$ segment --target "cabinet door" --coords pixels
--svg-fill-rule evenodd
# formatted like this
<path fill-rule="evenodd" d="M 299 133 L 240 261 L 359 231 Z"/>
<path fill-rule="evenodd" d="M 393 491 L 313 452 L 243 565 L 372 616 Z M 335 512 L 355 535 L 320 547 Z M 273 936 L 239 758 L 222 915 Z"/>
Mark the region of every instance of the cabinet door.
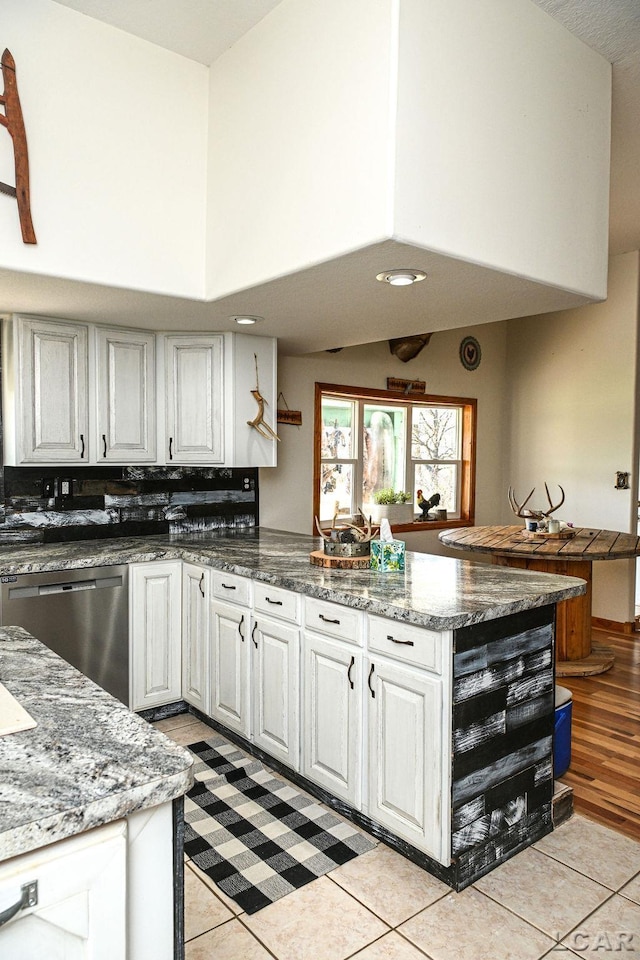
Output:
<path fill-rule="evenodd" d="M 251 731 L 249 684 L 251 618 L 249 609 L 216 601 L 211 604 L 210 630 L 211 634 L 211 667 L 210 671 L 211 701 L 211 716 L 248 739 Z"/>
<path fill-rule="evenodd" d="M 278 441 L 263 427 L 261 432 L 250 426 L 249 421 L 253 420 L 259 412 L 259 405 L 251 391 L 258 389 L 264 401 L 264 421 L 274 432 L 278 433 L 277 414 L 277 361 L 276 340 L 272 338 L 233 333 L 227 335 L 225 360 L 226 370 L 225 411 L 225 428 L 226 440 L 225 461 L 227 465 L 241 467 L 277 466 Z"/>
<path fill-rule="evenodd" d="M 369 815 L 397 835 L 441 861 L 443 857 L 442 762 L 444 749 L 449 753 L 449 746 L 443 744 L 442 705 L 442 681 L 425 673 L 376 658 L 370 661 L 367 668 L 369 715 Z"/>
<path fill-rule="evenodd" d="M 130 568 L 130 632 L 132 676 L 131 688 L 132 698 L 131 710 L 140 710 L 181 700 L 181 561 L 160 561 L 143 564 L 133 564 Z"/>
<path fill-rule="evenodd" d="M 167 448 L 166 455 L 168 460 L 179 463 L 223 463 L 223 334 L 215 334 L 204 337 L 166 337 Z"/>
<path fill-rule="evenodd" d="M 126 960 L 126 891 L 127 883 L 125 823 L 121 821 L 54 844 L 10 860 L 0 866 L 0 899 L 4 907 L 19 901 L 22 885 L 37 883 L 37 904 L 18 913 L 15 918 L 0 928 L 0 955 L 7 960 L 41 960 L 53 958 L 68 960 Z"/>
<path fill-rule="evenodd" d="M 97 400 L 98 446 L 95 455 L 98 462 L 136 463 L 154 461 L 156 456 L 155 334 L 98 327 L 96 331 L 97 343 Z"/>
<path fill-rule="evenodd" d="M 68 324 L 36 319 L 20 319 L 19 324 L 19 368 L 18 372 L 20 397 L 19 431 L 21 435 L 18 445 L 20 462 L 89 462 L 88 433 L 88 327 L 77 324 Z"/>
<path fill-rule="evenodd" d="M 298 629 L 257 615 L 252 628 L 251 637 L 253 646 L 251 676 L 253 691 L 253 741 L 271 755 L 295 769 L 299 768 L 299 656 L 300 634 Z"/>
<path fill-rule="evenodd" d="M 183 563 L 182 639 L 182 695 L 185 700 L 206 714 L 209 712 L 209 662 L 208 627 L 210 584 L 209 569 L 195 565 Z"/>
<path fill-rule="evenodd" d="M 303 638 L 304 660 L 303 683 L 303 774 L 358 809 L 361 801 L 362 724 L 362 656 L 359 650 L 348 644 L 311 633 L 305 633 Z"/>

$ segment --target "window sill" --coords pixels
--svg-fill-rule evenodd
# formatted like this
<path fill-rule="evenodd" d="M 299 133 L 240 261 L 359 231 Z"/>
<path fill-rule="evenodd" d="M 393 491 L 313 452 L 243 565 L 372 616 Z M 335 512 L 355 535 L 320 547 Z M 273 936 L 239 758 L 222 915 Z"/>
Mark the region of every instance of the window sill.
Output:
<path fill-rule="evenodd" d="M 403 533 L 410 532 L 419 532 L 457 528 L 475 525 L 474 521 L 469 519 L 458 519 L 449 520 L 415 521 L 409 523 L 392 525 L 391 528 L 393 533 L 399 532 Z"/>

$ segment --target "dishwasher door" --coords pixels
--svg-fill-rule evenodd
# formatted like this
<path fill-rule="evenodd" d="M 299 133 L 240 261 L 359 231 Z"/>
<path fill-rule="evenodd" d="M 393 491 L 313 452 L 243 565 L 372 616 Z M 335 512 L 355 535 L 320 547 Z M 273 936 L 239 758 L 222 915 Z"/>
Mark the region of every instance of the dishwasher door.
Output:
<path fill-rule="evenodd" d="M 125 704 L 129 702 L 128 568 L 125 564 L 101 567 L 1 577 L 0 619 L 2 624 L 22 626 L 56 653 Z"/>

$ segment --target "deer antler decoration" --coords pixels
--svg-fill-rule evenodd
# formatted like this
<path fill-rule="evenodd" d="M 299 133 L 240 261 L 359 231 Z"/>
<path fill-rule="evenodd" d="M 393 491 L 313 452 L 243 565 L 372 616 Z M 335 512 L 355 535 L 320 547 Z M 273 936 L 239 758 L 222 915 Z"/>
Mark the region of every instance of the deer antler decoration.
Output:
<path fill-rule="evenodd" d="M 254 355 L 256 374 L 256 388 L 250 391 L 258 405 L 258 412 L 253 420 L 248 420 L 247 424 L 258 432 L 264 438 L 280 442 L 280 438 L 271 427 L 264 419 L 264 407 L 267 402 L 261 394 L 259 390 L 258 367 L 257 354 Z"/>
<path fill-rule="evenodd" d="M 561 498 L 558 503 L 554 505 L 551 499 L 547 483 L 544 484 L 549 506 L 549 510 L 535 510 L 525 509 L 526 505 L 534 494 L 535 486 L 521 504 L 517 502 L 513 488 L 510 486 L 508 492 L 509 503 L 515 515 L 523 519 L 528 518 L 539 520 L 547 518 L 563 504 L 565 499 L 565 493 L 562 487 L 558 484 L 561 494 Z"/>

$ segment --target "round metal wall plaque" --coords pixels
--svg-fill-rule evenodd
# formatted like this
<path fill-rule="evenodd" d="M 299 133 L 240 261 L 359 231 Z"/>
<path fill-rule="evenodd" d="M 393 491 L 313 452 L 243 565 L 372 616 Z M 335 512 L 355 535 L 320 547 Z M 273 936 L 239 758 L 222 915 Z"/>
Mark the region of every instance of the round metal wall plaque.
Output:
<path fill-rule="evenodd" d="M 467 336 L 461 341 L 459 353 L 461 362 L 466 369 L 471 371 L 475 370 L 479 366 L 481 359 L 481 348 L 477 339 L 471 336 Z"/>

